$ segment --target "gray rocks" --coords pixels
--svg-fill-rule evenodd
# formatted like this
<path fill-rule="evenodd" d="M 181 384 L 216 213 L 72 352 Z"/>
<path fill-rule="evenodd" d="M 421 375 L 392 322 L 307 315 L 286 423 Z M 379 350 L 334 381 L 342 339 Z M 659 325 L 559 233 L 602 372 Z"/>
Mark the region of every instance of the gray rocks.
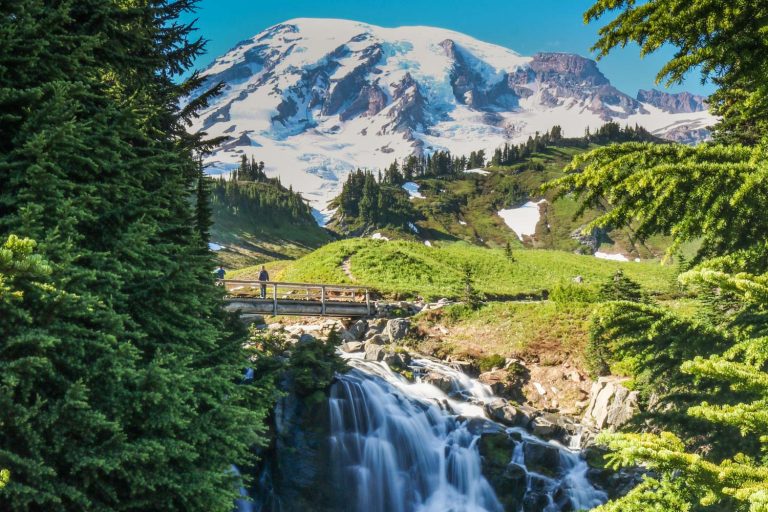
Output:
<path fill-rule="evenodd" d="M 384 336 L 389 339 L 390 344 L 403 339 L 409 334 L 410 328 L 410 320 L 401 318 L 391 320 L 388 322 L 384 331 Z"/>
<path fill-rule="evenodd" d="M 368 328 L 368 324 L 366 320 L 359 320 L 353 324 L 347 331 L 355 340 L 361 340 L 365 334 Z"/>
<path fill-rule="evenodd" d="M 429 372 L 422 376 L 422 381 L 429 384 L 433 385 L 442 391 L 448 393 L 452 390 L 453 386 L 452 380 L 447 376 L 437 372 Z"/>
<path fill-rule="evenodd" d="M 554 476 L 560 468 L 560 452 L 557 447 L 543 443 L 525 442 L 523 449 L 525 464 L 529 471 L 534 471 L 541 474 Z"/>
<path fill-rule="evenodd" d="M 593 426 L 598 429 L 609 428 L 618 428 L 626 423 L 639 411 L 638 392 L 629 390 L 620 383 L 627 380 L 616 377 L 601 377 L 592 387 L 590 394 L 590 402 L 582 420 L 586 425 Z"/>
<path fill-rule="evenodd" d="M 313 343 L 317 342 L 317 339 L 313 336 L 309 334 L 305 333 L 299 336 L 298 341 L 299 344 L 306 344 Z"/>
<path fill-rule="evenodd" d="M 383 335 L 381 334 L 374 334 L 374 335 L 366 340 L 366 345 L 383 345 L 387 343 L 387 341 Z"/>
<path fill-rule="evenodd" d="M 342 344 L 340 348 L 343 352 L 348 353 L 358 352 L 363 350 L 363 343 L 358 341 L 353 341 L 349 342 L 346 342 Z"/>
<path fill-rule="evenodd" d="M 524 396 L 522 390 L 524 382 L 513 372 L 501 369 L 479 374 L 478 381 L 489 386 L 495 395 L 520 402 L 524 401 Z"/>
<path fill-rule="evenodd" d="M 561 428 L 558 424 L 558 418 L 554 415 L 545 415 L 534 418 L 530 423 L 530 428 L 533 434 L 541 438 L 550 439 L 552 438 L 561 432 Z"/>
<path fill-rule="evenodd" d="M 404 352 L 390 351 L 384 355 L 382 360 L 389 366 L 393 368 L 400 368 L 405 369 L 409 363 L 411 359 L 409 354 Z"/>
<path fill-rule="evenodd" d="M 497 421 L 506 425 L 513 426 L 517 425 L 521 417 L 516 408 L 503 399 L 496 399 L 484 405 L 484 410 L 489 417 Z"/>
<path fill-rule="evenodd" d="M 365 354 L 364 359 L 370 361 L 381 361 L 384 359 L 385 353 L 384 349 L 381 345 L 367 344 L 365 346 Z"/>

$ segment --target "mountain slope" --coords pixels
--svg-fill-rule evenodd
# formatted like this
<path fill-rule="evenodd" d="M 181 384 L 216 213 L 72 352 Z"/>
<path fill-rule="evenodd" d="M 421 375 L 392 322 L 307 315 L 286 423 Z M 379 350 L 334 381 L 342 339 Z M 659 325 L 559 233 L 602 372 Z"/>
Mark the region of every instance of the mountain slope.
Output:
<path fill-rule="evenodd" d="M 675 97 L 659 91 L 642 91 L 636 99 L 614 88 L 593 61 L 573 54 L 547 53 L 526 57 L 453 31 L 429 27 L 384 28 L 351 21 L 319 19 L 298 19 L 276 25 L 239 44 L 207 68 L 208 85 L 221 81 L 227 83 L 223 93 L 197 121 L 193 129 L 232 138 L 208 159 L 212 174 L 225 173 L 236 167 L 241 155 L 268 156 L 267 172 L 303 193 L 320 211 L 337 192 L 344 177 L 356 167 L 382 168 L 396 158 L 443 149 L 465 154 L 480 149 L 491 151 L 505 142 L 520 142 L 536 132 L 543 132 L 556 124 L 562 126 L 565 136 L 576 136 L 609 120 L 645 126 L 656 135 L 692 143 L 702 139 L 714 118 L 706 111 L 703 97 Z"/>

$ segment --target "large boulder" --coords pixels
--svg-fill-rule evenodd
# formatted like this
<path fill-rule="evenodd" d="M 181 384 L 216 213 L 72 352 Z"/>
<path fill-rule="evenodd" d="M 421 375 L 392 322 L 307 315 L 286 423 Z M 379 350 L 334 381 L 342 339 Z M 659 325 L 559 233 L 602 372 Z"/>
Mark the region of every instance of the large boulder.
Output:
<path fill-rule="evenodd" d="M 525 468 L 517 464 L 511 462 L 514 450 L 517 442 L 504 432 L 482 434 L 477 446 L 481 457 L 482 473 L 488 480 L 505 510 L 519 510 L 526 492 L 527 472 Z"/>
<path fill-rule="evenodd" d="M 517 426 L 521 416 L 515 407 L 502 398 L 497 398 L 484 405 L 484 410 L 489 417 L 494 420 L 509 426 Z"/>
<path fill-rule="evenodd" d="M 559 474 L 561 468 L 560 453 L 559 449 L 553 445 L 536 442 L 526 442 L 523 447 L 525 466 L 531 471 L 549 476 L 554 476 Z"/>
<path fill-rule="evenodd" d="M 406 369 L 411 360 L 411 357 L 407 352 L 395 351 L 387 351 L 382 360 L 389 366 L 395 368 Z"/>
<path fill-rule="evenodd" d="M 388 321 L 384 331 L 384 336 L 388 339 L 390 343 L 395 343 L 405 338 L 410 333 L 410 320 L 402 318 L 399 318 Z"/>
<path fill-rule="evenodd" d="M 544 439 L 551 439 L 559 436 L 562 432 L 562 428 L 559 424 L 559 419 L 556 415 L 547 414 L 534 418 L 530 424 L 530 428 L 533 434 Z"/>
<path fill-rule="evenodd" d="M 421 379 L 424 382 L 432 385 L 436 387 L 442 391 L 446 393 L 450 393 L 453 388 L 453 382 L 451 378 L 441 373 L 433 371 L 430 371 L 422 376 Z"/>
<path fill-rule="evenodd" d="M 365 354 L 364 359 L 370 361 L 380 361 L 384 359 L 385 353 L 384 349 L 381 345 L 369 344 L 365 344 Z"/>
<path fill-rule="evenodd" d="M 346 332 L 356 340 L 362 340 L 365 334 L 368 329 L 368 324 L 366 320 L 359 320 L 348 328 Z"/>
<path fill-rule="evenodd" d="M 617 428 L 627 423 L 639 410 L 638 395 L 637 391 L 631 391 L 621 384 L 627 380 L 611 376 L 601 377 L 592 386 L 590 394 L 590 400 L 582 420 L 584 424 L 598 429 L 611 428 Z"/>
<path fill-rule="evenodd" d="M 340 347 L 341 351 L 348 353 L 359 352 L 363 350 L 363 343 L 358 341 L 351 341 L 343 343 Z"/>

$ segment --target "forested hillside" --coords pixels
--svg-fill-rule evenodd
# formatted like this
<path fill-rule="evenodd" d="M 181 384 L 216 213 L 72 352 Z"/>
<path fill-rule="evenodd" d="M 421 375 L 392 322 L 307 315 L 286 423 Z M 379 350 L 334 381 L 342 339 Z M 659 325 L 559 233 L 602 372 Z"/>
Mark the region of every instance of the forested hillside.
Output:
<path fill-rule="evenodd" d="M 632 141 L 665 144 L 642 128 L 608 123 L 593 132 L 577 138 L 562 138 L 559 125 L 518 145 L 506 144 L 496 150 L 489 160 L 481 149 L 466 156 L 454 156 L 447 152 L 438 152 L 423 158 L 412 156 L 394 162 L 381 173 L 359 170 L 349 176 L 340 195 L 330 206 L 336 210 L 329 227 L 343 235 L 369 235 L 378 230 L 391 237 L 434 242 L 465 241 L 479 246 L 498 248 L 506 245 L 565 250 L 591 254 L 599 250 L 624 255 L 628 258 L 654 259 L 663 255 L 670 241 L 664 236 L 641 238 L 635 235 L 632 222 L 603 226 L 584 234 L 581 228 L 598 215 L 603 205 L 588 209 L 584 215 L 576 216 L 581 204 L 572 197 L 556 197 L 556 193 L 541 190 L 542 185 L 563 176 L 573 157 L 601 146 Z M 521 206 L 529 200 L 540 202 L 535 208 L 539 214 L 532 233 L 523 236 L 512 230 L 498 213 L 502 210 Z M 690 253 L 689 243 L 685 252 Z"/>
<path fill-rule="evenodd" d="M 265 176 L 263 162 L 248 161 L 244 156 L 240 166 L 235 170 L 230 178 L 210 179 L 209 184 L 212 215 L 211 238 L 219 245 L 223 246 L 217 253 L 218 259 L 228 267 L 243 266 L 277 258 L 300 256 L 332 239 L 330 233 L 318 226 L 310 208 L 300 194 L 283 186 L 278 179 Z"/>

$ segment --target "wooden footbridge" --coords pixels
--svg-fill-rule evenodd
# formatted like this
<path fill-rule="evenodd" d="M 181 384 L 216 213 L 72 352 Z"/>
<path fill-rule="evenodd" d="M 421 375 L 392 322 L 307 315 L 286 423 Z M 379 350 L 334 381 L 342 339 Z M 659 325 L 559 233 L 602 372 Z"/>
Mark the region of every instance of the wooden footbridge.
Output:
<path fill-rule="evenodd" d="M 246 314 L 305 316 L 320 316 L 350 318 L 370 316 L 373 312 L 369 290 L 363 287 L 340 285 L 247 281 L 243 280 L 222 280 L 218 283 L 226 288 L 225 309 L 229 311 L 235 311 Z"/>

